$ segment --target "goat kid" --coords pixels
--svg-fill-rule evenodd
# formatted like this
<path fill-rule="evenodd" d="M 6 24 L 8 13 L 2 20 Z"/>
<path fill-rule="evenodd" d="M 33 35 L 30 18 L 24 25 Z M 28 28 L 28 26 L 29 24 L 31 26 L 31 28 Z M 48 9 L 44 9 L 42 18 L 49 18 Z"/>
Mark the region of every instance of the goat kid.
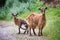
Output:
<path fill-rule="evenodd" d="M 18 30 L 19 30 L 18 34 L 20 34 L 20 28 L 21 28 L 26 31 L 23 33 L 25 34 L 27 30 L 27 34 L 28 33 L 27 28 L 28 28 L 28 25 L 26 21 L 21 19 L 18 19 L 17 16 L 19 14 L 12 14 L 12 15 L 14 18 L 14 23 L 18 26 Z M 25 27 L 26 29 L 22 28 L 22 27 L 20 26 L 25 25 Z"/>

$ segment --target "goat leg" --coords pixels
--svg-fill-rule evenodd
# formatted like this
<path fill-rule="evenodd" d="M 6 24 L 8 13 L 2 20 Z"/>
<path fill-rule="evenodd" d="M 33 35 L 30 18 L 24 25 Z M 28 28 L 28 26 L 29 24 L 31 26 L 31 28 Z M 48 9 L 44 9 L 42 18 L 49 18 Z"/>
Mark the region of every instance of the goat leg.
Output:
<path fill-rule="evenodd" d="M 27 31 L 27 35 L 29 32 L 28 27 L 26 31 Z"/>
<path fill-rule="evenodd" d="M 27 28 L 23 30 L 25 30 L 26 31 L 22 34 L 25 34 L 27 30 Z"/>
<path fill-rule="evenodd" d="M 24 30 L 26 31 L 22 34 L 25 34 L 27 31 L 27 35 L 29 31 L 28 30 Z"/>
<path fill-rule="evenodd" d="M 26 32 L 26 29 L 25 32 L 23 34 L 27 33 Z"/>
<path fill-rule="evenodd" d="M 41 28 L 41 37 L 43 35 L 42 30 Z"/>
<path fill-rule="evenodd" d="M 31 31 L 31 27 L 30 30 L 30 36 L 32 36 Z"/>
<path fill-rule="evenodd" d="M 40 31 L 40 27 L 39 29 L 38 36 L 41 36 Z"/>
<path fill-rule="evenodd" d="M 29 32 L 28 27 L 26 31 L 27 31 L 27 35 Z"/>
<path fill-rule="evenodd" d="M 27 35 L 29 31 L 27 29 Z"/>
<path fill-rule="evenodd" d="M 20 34 L 20 27 L 17 29 L 19 30 L 18 34 Z"/>
<path fill-rule="evenodd" d="M 36 35 L 35 30 L 34 32 L 34 28 L 33 31 L 34 35 Z"/>

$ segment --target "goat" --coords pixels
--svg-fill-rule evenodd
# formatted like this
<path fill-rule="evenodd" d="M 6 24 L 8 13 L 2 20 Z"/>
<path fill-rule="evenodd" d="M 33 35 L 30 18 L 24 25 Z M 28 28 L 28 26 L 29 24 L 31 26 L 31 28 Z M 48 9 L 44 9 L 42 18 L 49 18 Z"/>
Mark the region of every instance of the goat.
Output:
<path fill-rule="evenodd" d="M 21 19 L 18 19 L 17 16 L 19 14 L 12 14 L 13 18 L 14 16 L 14 21 L 17 26 L 18 26 L 18 30 L 19 30 L 18 34 L 20 34 L 20 28 L 21 28 L 26 31 L 23 33 L 25 34 L 28 27 L 28 25 L 26 21 Z M 25 29 L 21 27 L 22 25 L 23 24 L 24 24 L 26 28 L 27 29 Z M 27 33 L 28 33 L 28 32 L 27 31 Z"/>
<path fill-rule="evenodd" d="M 33 32 L 35 36 L 36 34 L 34 30 L 36 27 L 39 29 L 38 36 L 44 35 L 42 34 L 42 30 L 46 24 L 46 21 L 45 12 L 47 8 L 48 7 L 44 8 L 39 8 L 40 11 L 41 9 L 42 14 L 31 13 L 28 17 L 27 19 L 29 24 L 28 26 L 30 27 L 28 27 L 30 31 L 30 35 L 33 35 L 31 33 L 31 29 L 33 29 Z M 41 32 L 40 33 L 40 31 L 41 31 Z"/>

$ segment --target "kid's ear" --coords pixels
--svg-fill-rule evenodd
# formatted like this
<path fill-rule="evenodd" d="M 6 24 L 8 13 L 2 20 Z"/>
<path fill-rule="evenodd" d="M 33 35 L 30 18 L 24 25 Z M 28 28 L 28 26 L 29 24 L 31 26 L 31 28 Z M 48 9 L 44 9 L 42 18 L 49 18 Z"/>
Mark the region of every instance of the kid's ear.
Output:
<path fill-rule="evenodd" d="M 15 14 L 18 15 L 18 14 L 19 13 Z"/>
<path fill-rule="evenodd" d="M 14 15 L 12 12 L 12 17 Z"/>
<path fill-rule="evenodd" d="M 41 8 L 37 9 L 40 10 L 41 10 Z"/>
<path fill-rule="evenodd" d="M 44 8 L 47 9 L 47 7 Z"/>

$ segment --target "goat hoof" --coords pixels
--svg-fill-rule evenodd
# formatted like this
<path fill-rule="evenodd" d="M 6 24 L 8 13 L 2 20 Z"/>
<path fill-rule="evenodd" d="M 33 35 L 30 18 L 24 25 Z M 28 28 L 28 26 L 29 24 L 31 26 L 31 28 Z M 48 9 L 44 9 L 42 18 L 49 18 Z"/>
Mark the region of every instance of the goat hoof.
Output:
<path fill-rule="evenodd" d="M 37 36 L 36 34 L 35 36 Z"/>
<path fill-rule="evenodd" d="M 25 33 L 26 32 L 22 33 L 25 34 Z"/>
<path fill-rule="evenodd" d="M 28 36 L 33 36 L 31 34 Z"/>
<path fill-rule="evenodd" d="M 42 35 L 37 35 L 40 36 L 44 36 Z"/>
<path fill-rule="evenodd" d="M 43 36 L 43 35 L 44 34 L 40 35 Z"/>
<path fill-rule="evenodd" d="M 19 34 L 21 33 L 16 33 Z"/>
<path fill-rule="evenodd" d="M 39 34 L 38 36 L 43 36 Z"/>
<path fill-rule="evenodd" d="M 33 35 L 38 36 L 36 34 Z"/>

